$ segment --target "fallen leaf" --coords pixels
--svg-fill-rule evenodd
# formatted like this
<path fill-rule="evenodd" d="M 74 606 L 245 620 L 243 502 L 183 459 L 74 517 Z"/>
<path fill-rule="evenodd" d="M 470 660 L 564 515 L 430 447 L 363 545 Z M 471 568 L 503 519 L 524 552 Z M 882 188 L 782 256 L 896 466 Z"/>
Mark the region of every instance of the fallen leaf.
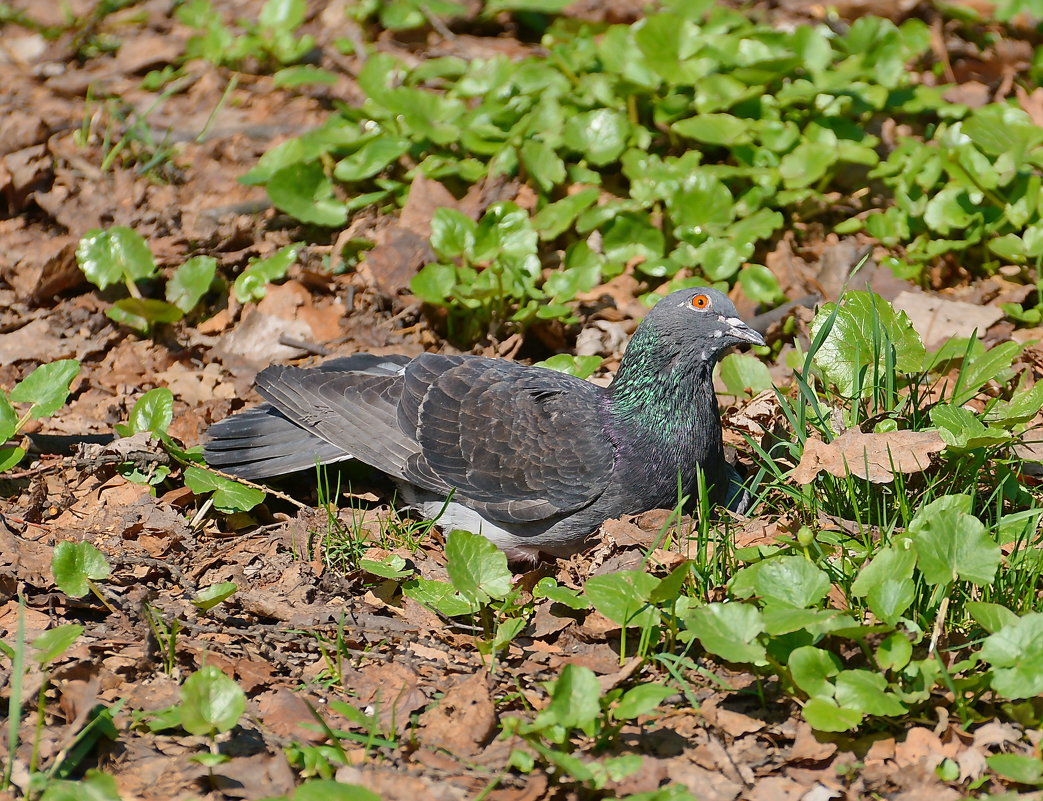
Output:
<path fill-rule="evenodd" d="M 484 673 L 475 673 L 447 691 L 444 697 L 432 708 L 420 715 L 417 737 L 427 748 L 441 748 L 453 754 L 475 755 L 493 738 L 496 726 L 495 706 L 490 695 L 487 678 Z"/>
<path fill-rule="evenodd" d="M 949 300 L 937 295 L 918 292 L 901 292 L 892 304 L 897 311 L 905 311 L 911 323 L 927 348 L 934 348 L 952 338 L 969 337 L 977 332 L 979 336 L 997 322 L 1003 318 L 1003 311 L 996 307 Z"/>
<path fill-rule="evenodd" d="M 799 465 L 791 472 L 791 477 L 797 484 L 808 484 L 824 471 L 841 478 L 849 474 L 877 483 L 887 483 L 893 480 L 895 471 L 906 474 L 921 472 L 929 466 L 931 454 L 941 451 L 946 446 L 937 432 L 900 431 L 877 433 L 864 433 L 857 429 L 850 429 L 829 444 L 816 437 L 808 438 Z"/>

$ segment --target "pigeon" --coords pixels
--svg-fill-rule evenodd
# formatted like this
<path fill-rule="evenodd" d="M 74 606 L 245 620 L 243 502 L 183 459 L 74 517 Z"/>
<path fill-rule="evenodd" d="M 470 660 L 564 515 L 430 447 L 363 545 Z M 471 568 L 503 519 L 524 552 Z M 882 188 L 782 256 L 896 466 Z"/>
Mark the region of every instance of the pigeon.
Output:
<path fill-rule="evenodd" d="M 515 562 L 536 562 L 543 554 L 563 558 L 584 549 L 604 521 L 657 508 L 673 508 L 684 495 L 689 509 L 697 508 L 700 471 L 711 502 L 739 510 L 751 500 L 738 473 L 725 459 L 719 409 L 712 381 L 713 367 L 727 349 L 742 343 L 764 345 L 763 337 L 743 321 L 726 295 L 712 288 L 688 288 L 668 294 L 649 311 L 632 336 L 613 381 L 606 388 L 558 371 L 480 356 L 425 353 L 415 357 L 360 354 L 333 359 L 315 367 L 271 366 L 258 373 L 255 387 L 265 402 L 212 424 L 203 450 L 207 463 L 219 470 L 246 479 L 261 479 L 354 458 L 388 475 L 398 488 L 398 499 L 447 531 L 461 528 L 485 536 Z"/>

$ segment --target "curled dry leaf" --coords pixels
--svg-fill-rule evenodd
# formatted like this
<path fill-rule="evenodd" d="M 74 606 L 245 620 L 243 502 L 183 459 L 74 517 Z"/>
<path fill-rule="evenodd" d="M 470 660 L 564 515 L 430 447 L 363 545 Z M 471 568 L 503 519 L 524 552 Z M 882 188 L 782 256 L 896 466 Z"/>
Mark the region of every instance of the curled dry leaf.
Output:
<path fill-rule="evenodd" d="M 893 480 L 895 472 L 912 473 L 923 471 L 929 466 L 931 454 L 941 451 L 946 445 L 936 432 L 899 431 L 878 433 L 864 433 L 857 429 L 850 429 L 829 444 L 813 436 L 807 440 L 800 462 L 790 476 L 797 484 L 808 484 L 824 471 L 841 478 L 849 474 L 877 483 L 887 483 Z"/>

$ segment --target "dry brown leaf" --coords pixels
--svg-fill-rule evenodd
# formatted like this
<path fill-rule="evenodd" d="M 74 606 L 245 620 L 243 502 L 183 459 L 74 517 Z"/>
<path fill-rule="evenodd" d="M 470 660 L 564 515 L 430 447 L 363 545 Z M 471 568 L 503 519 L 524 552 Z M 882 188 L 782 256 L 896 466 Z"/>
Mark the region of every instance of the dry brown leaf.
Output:
<path fill-rule="evenodd" d="M 476 755 L 492 738 L 496 729 L 495 707 L 490 695 L 487 677 L 484 673 L 475 673 L 465 679 L 447 692 L 437 705 L 420 715 L 420 725 L 417 735 L 420 742 L 429 748 L 441 748 L 453 754 Z"/>
<path fill-rule="evenodd" d="M 790 476 L 797 484 L 809 484 L 823 471 L 842 478 L 849 474 L 877 483 L 887 483 L 893 480 L 895 472 L 910 474 L 924 471 L 930 465 L 930 455 L 940 451 L 946 446 L 937 432 L 898 431 L 877 433 L 865 433 L 851 428 L 829 444 L 814 436 L 807 440 L 800 462 Z"/>
<path fill-rule="evenodd" d="M 837 750 L 837 746 L 834 742 L 821 741 L 815 736 L 814 732 L 806 722 L 800 722 L 797 728 L 797 733 L 792 746 L 787 756 L 787 760 L 791 762 L 819 762 L 833 756 Z"/>
<path fill-rule="evenodd" d="M 919 292 L 901 292 L 892 304 L 896 310 L 905 312 L 927 348 L 934 348 L 954 337 L 971 337 L 976 331 L 979 336 L 1004 317 L 1001 308 L 950 300 L 936 295 Z"/>

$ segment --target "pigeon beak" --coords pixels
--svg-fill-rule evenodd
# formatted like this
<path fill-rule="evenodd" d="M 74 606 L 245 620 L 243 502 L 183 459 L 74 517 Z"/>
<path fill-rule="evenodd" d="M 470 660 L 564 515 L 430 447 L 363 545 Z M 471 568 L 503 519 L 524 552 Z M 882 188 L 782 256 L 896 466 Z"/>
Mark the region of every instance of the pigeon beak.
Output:
<path fill-rule="evenodd" d="M 725 331 L 725 335 L 754 345 L 764 346 L 766 344 L 762 335 L 753 329 L 741 319 L 736 317 L 721 317 L 722 321 L 727 327 Z"/>

